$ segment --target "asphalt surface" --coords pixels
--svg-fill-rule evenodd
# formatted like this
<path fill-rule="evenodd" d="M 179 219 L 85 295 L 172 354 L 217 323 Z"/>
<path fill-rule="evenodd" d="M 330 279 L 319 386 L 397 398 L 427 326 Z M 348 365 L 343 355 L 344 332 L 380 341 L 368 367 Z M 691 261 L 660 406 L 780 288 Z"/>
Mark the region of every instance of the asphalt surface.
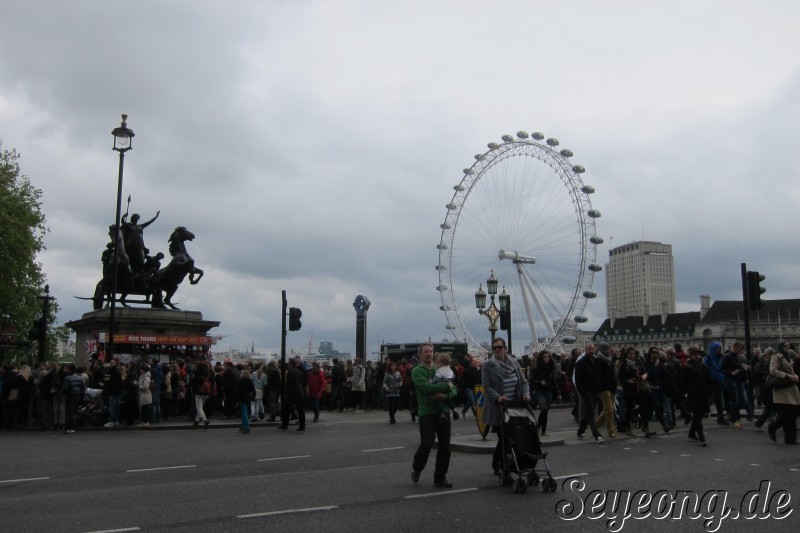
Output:
<path fill-rule="evenodd" d="M 410 482 L 410 464 L 420 437 L 407 412 L 402 412 L 393 426 L 384 412 L 324 413 L 319 423 L 309 423 L 306 432 L 276 430 L 272 424 L 256 423 L 248 436 L 238 432 L 238 420 L 215 420 L 208 430 L 194 429 L 189 421 L 177 421 L 130 429 L 83 429 L 72 435 L 40 430 L 0 432 L 0 449 L 5 464 L 0 474 L 0 524 L 2 531 L 72 533 L 124 531 L 215 532 L 266 528 L 277 531 L 484 531 L 559 531 L 576 526 L 586 531 L 612 531 L 614 508 L 605 504 L 592 511 L 589 504 L 601 495 L 677 494 L 688 490 L 703 496 L 704 516 L 659 517 L 634 510 L 624 521 L 624 531 L 711 531 L 720 522 L 719 531 L 797 531 L 797 512 L 777 520 L 780 491 L 793 498 L 800 479 L 798 448 L 770 442 L 766 434 L 707 424 L 709 447 L 702 448 L 688 438 L 685 426 L 650 439 L 625 437 L 600 444 L 578 438 L 569 410 L 552 410 L 549 432 L 565 444 L 549 448 L 548 460 L 558 491 L 546 493 L 538 486 L 529 486 L 525 494 L 515 494 L 492 475 L 487 455 L 453 452 L 447 477 L 455 484 L 451 490 L 432 486 L 433 453 L 418 483 Z M 763 488 L 769 516 L 752 520 L 719 517 L 728 509 L 739 508 L 744 495 Z M 453 422 L 453 439 L 474 438 L 478 430 L 472 418 Z"/>

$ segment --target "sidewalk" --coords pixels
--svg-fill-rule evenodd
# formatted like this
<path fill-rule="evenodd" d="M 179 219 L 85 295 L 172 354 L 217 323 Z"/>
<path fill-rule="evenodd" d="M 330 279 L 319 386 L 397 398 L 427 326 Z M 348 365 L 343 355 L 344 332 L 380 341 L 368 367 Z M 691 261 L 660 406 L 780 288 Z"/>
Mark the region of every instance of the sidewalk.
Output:
<path fill-rule="evenodd" d="M 467 420 L 452 421 L 451 450 L 466 453 L 492 453 L 496 444 L 496 435 L 489 433 L 485 439 L 481 437 L 474 419 L 470 415 Z M 194 426 L 191 419 L 171 418 L 147 426 L 141 425 L 128 426 L 122 425 L 112 428 L 100 426 L 83 425 L 78 428 L 77 432 L 92 431 L 103 431 L 111 433 L 119 431 L 141 431 L 186 430 L 204 431 L 204 425 Z M 322 410 L 318 424 L 377 423 L 388 423 L 388 413 L 382 409 L 365 411 L 361 413 Z M 240 418 L 222 418 L 218 413 L 209 418 L 210 423 L 206 430 L 235 429 L 240 426 Z M 551 437 L 542 439 L 542 446 L 563 445 L 565 439 Z M 270 422 L 264 420 L 251 423 L 251 428 L 268 427 L 276 427 L 280 421 Z M 410 422 L 408 411 L 398 411 L 398 423 Z M 313 426 L 313 412 L 306 411 L 307 426 Z M 41 430 L 37 427 L 30 427 L 28 431 Z M 292 421 L 289 426 L 296 426 L 298 422 Z"/>

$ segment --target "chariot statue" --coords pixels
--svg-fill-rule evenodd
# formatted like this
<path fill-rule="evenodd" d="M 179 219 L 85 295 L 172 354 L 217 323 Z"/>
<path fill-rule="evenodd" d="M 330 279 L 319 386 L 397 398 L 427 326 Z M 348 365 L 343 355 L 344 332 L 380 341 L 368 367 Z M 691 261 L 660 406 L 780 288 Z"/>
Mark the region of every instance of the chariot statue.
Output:
<path fill-rule="evenodd" d="M 196 267 L 193 259 L 186 249 L 186 241 L 192 241 L 196 236 L 184 226 L 176 227 L 168 239 L 169 244 L 168 251 L 171 257 L 169 263 L 162 269 L 160 261 L 166 257 L 160 252 L 150 256 L 150 251 L 144 244 L 144 230 L 159 217 L 160 211 L 148 222 L 140 223 L 140 214 L 134 214 L 127 220 L 128 212 L 122 217 L 118 235 L 115 225 L 109 227 L 110 241 L 101 257 L 103 268 L 103 277 L 97 284 L 94 295 L 91 299 L 95 310 L 101 309 L 110 302 L 114 293 L 119 295 L 118 303 L 127 308 L 129 303 L 148 304 L 154 308 L 178 308 L 172 302 L 172 297 L 188 274 L 190 284 L 196 285 L 205 273 Z M 127 301 L 129 295 L 143 296 L 141 300 Z M 116 288 L 114 284 L 114 272 L 116 268 Z"/>

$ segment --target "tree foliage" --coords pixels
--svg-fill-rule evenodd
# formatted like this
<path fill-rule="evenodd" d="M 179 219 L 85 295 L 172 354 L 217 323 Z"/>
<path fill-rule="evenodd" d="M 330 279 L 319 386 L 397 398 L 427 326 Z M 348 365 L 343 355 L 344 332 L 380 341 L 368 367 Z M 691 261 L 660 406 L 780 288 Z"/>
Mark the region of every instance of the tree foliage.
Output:
<path fill-rule="evenodd" d="M 45 282 L 41 263 L 37 262 L 37 254 L 44 249 L 44 236 L 48 231 L 41 208 L 42 191 L 34 187 L 27 176 L 22 174 L 19 162 L 21 156 L 14 150 L 4 150 L 0 141 L 0 313 L 17 333 L 17 339 L 24 340 L 36 316 L 41 315 L 42 305 L 38 297 Z M 52 314 L 56 311 L 55 306 L 51 306 Z"/>

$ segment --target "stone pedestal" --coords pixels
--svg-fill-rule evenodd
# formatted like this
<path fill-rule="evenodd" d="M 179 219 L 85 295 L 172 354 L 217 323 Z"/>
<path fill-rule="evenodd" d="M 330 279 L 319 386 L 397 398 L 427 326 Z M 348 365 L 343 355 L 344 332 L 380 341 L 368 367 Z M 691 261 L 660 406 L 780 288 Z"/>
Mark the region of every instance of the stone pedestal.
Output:
<path fill-rule="evenodd" d="M 121 307 L 115 309 L 114 330 L 114 348 L 115 356 L 137 359 L 145 356 L 149 359 L 157 356 L 163 359 L 184 356 L 189 357 L 207 354 L 214 339 L 207 334 L 209 330 L 220 325 L 219 321 L 204 320 L 201 312 L 163 309 Z M 80 319 L 65 324 L 76 332 L 76 365 L 88 365 L 92 351 L 103 351 L 104 346 L 100 339 L 100 333 L 107 335 L 109 328 L 110 308 L 85 313 Z"/>

